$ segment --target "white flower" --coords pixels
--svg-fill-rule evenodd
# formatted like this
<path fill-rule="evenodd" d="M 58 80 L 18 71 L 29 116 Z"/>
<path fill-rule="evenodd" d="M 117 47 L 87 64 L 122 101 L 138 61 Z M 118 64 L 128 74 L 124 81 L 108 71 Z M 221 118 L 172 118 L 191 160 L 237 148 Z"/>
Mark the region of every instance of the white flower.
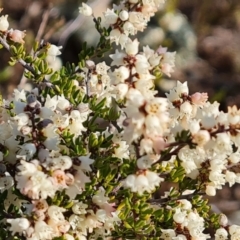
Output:
<path fill-rule="evenodd" d="M 86 209 L 88 208 L 88 205 L 83 203 L 84 202 L 77 202 L 79 203 L 75 203 L 72 207 L 72 209 L 73 213 L 78 215 L 85 214 L 87 213 Z"/>
<path fill-rule="evenodd" d="M 79 169 L 87 171 L 92 171 L 92 170 L 90 166 L 94 161 L 94 160 L 90 158 L 90 154 L 86 156 L 81 156 L 77 159 L 79 159 L 81 163 L 79 167 Z"/>
<path fill-rule="evenodd" d="M 151 159 L 146 155 L 144 156 L 143 156 L 137 160 L 137 165 L 139 169 L 147 169 L 151 167 L 152 163 Z"/>
<path fill-rule="evenodd" d="M 187 115 L 190 116 L 192 112 L 192 105 L 187 101 L 185 101 L 182 105 L 181 103 L 180 110 L 182 113 Z"/>
<path fill-rule="evenodd" d="M 172 240 L 187 240 L 186 236 L 181 234 L 179 235 L 175 236 L 177 237 L 172 237 Z"/>
<path fill-rule="evenodd" d="M 237 175 L 233 172 L 227 170 L 225 174 L 226 176 L 226 181 L 229 182 L 229 186 L 231 187 L 235 184 L 237 177 Z"/>
<path fill-rule="evenodd" d="M 231 236 L 237 234 L 238 234 L 239 237 L 240 235 L 240 226 L 236 225 L 231 225 L 229 228 L 229 232 Z"/>
<path fill-rule="evenodd" d="M 170 77 L 172 72 L 174 71 L 175 63 L 175 56 L 176 52 L 171 52 L 173 53 L 167 52 L 166 52 L 163 56 L 161 63 L 161 67 L 163 72 L 164 73 L 168 76 Z"/>
<path fill-rule="evenodd" d="M 180 199 L 177 201 L 181 203 L 180 204 L 181 208 L 185 210 L 189 210 L 192 209 L 192 205 L 191 202 L 185 199 Z"/>
<path fill-rule="evenodd" d="M 41 221 L 37 221 L 35 224 L 34 232 L 33 237 L 36 237 L 32 239 L 35 239 L 33 240 L 37 239 L 36 240 L 41 239 L 52 239 L 58 235 L 57 232 L 55 232 L 53 228 L 43 221 L 39 220 Z"/>
<path fill-rule="evenodd" d="M 19 128 L 23 126 L 26 126 L 28 124 L 29 120 L 29 115 L 25 113 L 20 113 L 14 117 L 13 118 L 17 123 Z"/>
<path fill-rule="evenodd" d="M 10 176 L 3 176 L 5 177 L 0 177 L 0 192 L 4 191 L 4 190 L 8 189 L 14 185 L 14 181 L 12 177 Z"/>
<path fill-rule="evenodd" d="M 227 240 L 228 238 L 228 233 L 224 228 L 221 228 L 217 229 L 217 230 L 215 234 L 215 240 Z"/>
<path fill-rule="evenodd" d="M 130 73 L 130 72 L 129 68 L 128 68 L 124 66 L 120 66 L 118 69 L 117 67 L 113 73 L 114 80 L 113 78 L 113 80 L 114 84 L 123 83 L 124 83 L 127 78 L 129 77 Z"/>
<path fill-rule="evenodd" d="M 105 20 L 106 23 L 110 25 L 113 24 L 115 24 L 117 22 L 118 16 L 114 11 L 112 8 L 112 10 L 108 9 L 107 10 L 104 14 Z"/>
<path fill-rule="evenodd" d="M 193 142 L 197 144 L 199 146 L 204 146 L 210 139 L 210 133 L 206 130 L 200 130 L 200 131 L 193 135 Z"/>
<path fill-rule="evenodd" d="M 109 199 L 109 198 L 105 196 L 105 189 L 102 187 L 100 187 L 96 194 L 92 197 L 92 199 L 93 203 L 97 204 L 100 207 L 107 203 Z"/>
<path fill-rule="evenodd" d="M 102 75 L 106 75 L 108 70 L 110 67 L 108 65 L 107 66 L 105 62 L 100 62 L 102 63 L 98 63 L 96 66 L 96 71 L 97 73 Z"/>
<path fill-rule="evenodd" d="M 133 24 L 128 21 L 126 21 L 123 26 L 124 35 L 125 33 L 127 36 L 130 35 L 135 35 L 137 32 L 137 30 Z"/>
<path fill-rule="evenodd" d="M 125 50 L 128 55 L 136 55 L 138 52 L 139 45 L 139 41 L 137 39 L 133 40 L 133 41 L 129 39 L 130 40 L 126 43 L 125 48 Z"/>
<path fill-rule="evenodd" d="M 47 211 L 48 215 L 52 221 L 53 219 L 54 221 L 55 222 L 60 222 L 65 220 L 63 213 L 64 212 L 66 211 L 65 208 L 58 207 L 58 206 L 53 205 L 49 207 Z"/>
<path fill-rule="evenodd" d="M 57 107 L 61 110 L 65 110 L 69 109 L 71 105 L 69 101 L 62 96 L 59 96 L 58 99 Z"/>
<path fill-rule="evenodd" d="M 79 7 L 79 13 L 83 14 L 85 16 L 91 16 L 93 12 L 91 7 L 88 5 L 84 3 L 82 3 L 82 7 Z"/>
<path fill-rule="evenodd" d="M 13 92 L 14 98 L 14 100 L 18 101 L 21 100 L 26 101 L 26 93 L 24 89 L 20 90 L 16 89 L 15 88 Z"/>
<path fill-rule="evenodd" d="M 173 219 L 176 223 L 181 224 L 184 222 L 187 214 L 186 211 L 183 211 L 179 208 L 178 207 L 175 211 L 175 213 L 173 215 Z"/>
<path fill-rule="evenodd" d="M 27 143 L 21 146 L 21 151 L 20 149 L 19 155 L 23 156 L 27 156 L 26 157 L 27 160 L 31 159 L 36 152 L 37 150 L 35 144 L 31 143 Z"/>
<path fill-rule="evenodd" d="M 128 92 L 129 87 L 128 84 L 121 83 L 119 84 L 115 87 L 113 91 L 116 95 L 116 100 L 123 99 L 124 99 L 124 98 Z"/>
<path fill-rule="evenodd" d="M 55 60 L 56 56 L 60 55 L 61 53 L 60 49 L 62 49 L 62 46 L 58 46 L 51 44 L 50 45 L 47 52 L 49 54 L 47 55 L 53 57 L 53 60 Z"/>
<path fill-rule="evenodd" d="M 176 236 L 176 234 L 174 230 L 172 229 L 161 229 L 162 234 L 161 234 L 160 238 L 166 240 L 172 240 L 174 236 L 175 238 Z"/>
<path fill-rule="evenodd" d="M 7 19 L 8 17 L 8 15 L 3 15 L 5 16 L 1 16 L 0 19 L 0 31 L 5 32 L 6 32 L 9 26 L 9 23 Z"/>
<path fill-rule="evenodd" d="M 24 218 L 17 218 L 13 219 L 7 219 L 7 222 L 11 224 L 11 226 L 9 230 L 11 231 L 13 236 L 17 233 L 19 233 L 21 236 L 30 226 L 30 221 L 29 223 L 28 219 Z"/>
<path fill-rule="evenodd" d="M 157 185 L 158 187 L 160 183 L 163 179 L 161 178 L 155 173 L 147 170 L 140 174 L 136 175 L 132 174 L 127 177 L 124 182 L 124 186 L 127 188 L 130 188 L 132 192 L 137 192 L 141 195 L 146 191 L 150 193 L 150 192 L 154 190 Z"/>
<path fill-rule="evenodd" d="M 22 164 L 18 165 L 18 169 L 19 171 L 18 175 L 23 175 L 27 177 L 29 177 L 34 174 L 37 170 L 37 165 L 31 162 L 26 162 L 28 161 L 21 160 L 20 163 Z"/>

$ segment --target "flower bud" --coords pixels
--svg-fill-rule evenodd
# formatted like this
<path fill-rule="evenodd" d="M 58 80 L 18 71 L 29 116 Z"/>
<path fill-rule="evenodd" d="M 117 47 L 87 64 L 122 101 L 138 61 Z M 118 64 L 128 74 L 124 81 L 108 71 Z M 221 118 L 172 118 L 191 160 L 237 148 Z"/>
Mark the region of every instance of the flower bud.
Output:
<path fill-rule="evenodd" d="M 5 16 L 1 16 L 0 19 L 0 31 L 4 32 L 7 31 L 8 27 L 9 27 L 9 23 L 7 19 L 8 15 L 3 15 Z"/>
<path fill-rule="evenodd" d="M 122 10 L 119 14 L 119 17 L 122 21 L 126 21 L 129 17 L 129 15 L 127 11 L 126 10 Z"/>
<path fill-rule="evenodd" d="M 226 215 L 224 214 L 220 214 L 219 217 L 219 224 L 224 227 L 227 226 L 228 222 L 228 219 Z"/>
<path fill-rule="evenodd" d="M 10 29 L 8 33 L 9 38 L 14 42 L 18 43 L 23 44 L 25 43 L 23 39 L 24 38 L 26 34 L 25 35 L 25 31 L 16 30 Z"/>

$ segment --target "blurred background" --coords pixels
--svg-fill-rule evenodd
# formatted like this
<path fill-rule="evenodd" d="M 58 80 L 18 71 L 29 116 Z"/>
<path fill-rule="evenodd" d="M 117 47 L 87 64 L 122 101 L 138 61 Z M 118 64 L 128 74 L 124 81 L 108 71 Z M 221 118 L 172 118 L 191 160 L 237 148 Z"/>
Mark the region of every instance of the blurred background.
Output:
<path fill-rule="evenodd" d="M 221 103 L 220 108 L 225 111 L 228 105 L 240 105 L 240 0 L 168 0 L 166 4 L 151 21 L 147 30 L 139 35 L 143 45 L 149 45 L 155 49 L 162 45 L 172 51 L 176 51 L 176 69 L 171 78 L 163 77 L 159 84 L 159 88 L 162 95 L 174 86 L 177 80 L 188 81 L 191 94 L 197 91 L 208 93 L 212 102 L 216 100 Z M 77 53 L 81 50 L 81 43 L 87 41 L 89 45 L 95 45 L 99 37 L 90 19 L 79 15 L 78 9 L 82 1 L 72 0 L 0 0 L 0 6 L 4 9 L 2 14 L 8 14 L 11 28 L 28 31 L 25 40 L 29 52 L 34 40 L 44 40 L 63 47 L 61 58 L 57 60 L 53 67 L 57 68 L 68 61 L 78 63 Z M 239 185 L 235 185 L 231 190 L 226 186 L 216 197 L 210 199 L 214 212 L 223 211 L 230 217 L 230 221 L 240 225 L 240 190 Z M 7 65 L 9 54 L 6 50 L 0 50 L 0 90 L 4 97 L 8 97 L 19 84 L 22 78 L 23 67 L 18 64 L 12 68 Z M 94 10 L 95 16 L 100 16 L 107 6 L 112 4 L 112 0 L 94 0 L 89 1 Z"/>

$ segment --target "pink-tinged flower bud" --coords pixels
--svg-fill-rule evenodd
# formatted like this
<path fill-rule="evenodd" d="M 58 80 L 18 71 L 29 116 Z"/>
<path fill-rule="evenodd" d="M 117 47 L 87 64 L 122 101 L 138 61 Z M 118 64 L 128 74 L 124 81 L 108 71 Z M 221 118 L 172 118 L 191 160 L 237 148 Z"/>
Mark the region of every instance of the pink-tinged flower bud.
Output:
<path fill-rule="evenodd" d="M 66 187 L 66 176 L 64 171 L 60 170 L 55 170 L 52 175 L 52 176 L 55 181 L 57 185 L 62 185 L 60 186 Z"/>
<path fill-rule="evenodd" d="M 25 31 L 15 30 L 11 29 L 8 31 L 8 35 L 10 39 L 14 42 L 21 43 L 19 44 L 23 44 L 26 42 L 22 39 L 24 38 L 26 34 L 25 35 Z"/>
<path fill-rule="evenodd" d="M 8 27 L 9 27 L 9 23 L 7 19 L 8 15 L 3 15 L 5 16 L 1 16 L 0 19 L 0 31 L 4 32 L 7 31 Z"/>
<path fill-rule="evenodd" d="M 208 99 L 208 94 L 206 93 L 201 93 L 197 92 L 192 95 L 191 96 L 191 100 L 193 104 L 200 105 L 204 105 L 204 104 Z"/>
<path fill-rule="evenodd" d="M 224 214 L 220 214 L 219 217 L 219 221 L 220 225 L 224 227 L 228 225 L 228 219 L 226 215 Z"/>

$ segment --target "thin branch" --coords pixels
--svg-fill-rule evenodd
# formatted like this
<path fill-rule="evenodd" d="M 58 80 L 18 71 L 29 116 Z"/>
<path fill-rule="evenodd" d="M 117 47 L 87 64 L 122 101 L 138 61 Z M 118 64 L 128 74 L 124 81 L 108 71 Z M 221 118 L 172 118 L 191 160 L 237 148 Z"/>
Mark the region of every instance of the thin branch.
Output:
<path fill-rule="evenodd" d="M 37 33 L 36 40 L 36 41 L 40 41 L 46 28 L 50 13 L 51 8 L 49 7 L 43 14 L 42 20 Z"/>
<path fill-rule="evenodd" d="M 41 39 L 47 24 L 49 18 L 50 8 L 50 7 L 44 12 L 41 23 L 38 30 L 36 38 L 36 41 L 40 41 Z M 18 87 L 19 88 L 21 89 L 24 88 L 25 82 L 26 84 L 27 78 L 23 75 L 25 74 L 23 74 L 19 84 Z M 19 62 L 27 69 L 23 64 L 25 63 L 21 62 L 23 63 Z M 33 51 L 31 51 L 31 56 L 33 53 Z M 28 70 L 30 71 L 29 68 Z"/>
<path fill-rule="evenodd" d="M 35 70 L 32 68 L 34 67 L 32 67 L 23 60 L 24 59 L 19 58 L 17 61 L 26 69 L 35 75 L 36 75 Z M 0 36 L 0 42 L 3 46 L 4 48 L 10 52 L 10 47 L 8 43 L 7 43 L 5 39 Z"/>
<path fill-rule="evenodd" d="M 84 16 L 79 14 L 77 18 L 74 20 L 69 22 L 64 28 L 59 38 L 59 45 L 64 47 L 69 37 L 75 32 L 82 26 L 83 26 L 86 19 Z M 93 9 L 93 12 L 98 11 L 100 12 L 103 7 L 103 9 L 109 4 L 110 0 L 106 0 L 98 1 L 96 0 L 89 4 Z"/>
<path fill-rule="evenodd" d="M 196 196 L 196 192 L 193 192 L 193 193 L 185 195 L 181 195 L 178 197 L 173 199 L 170 197 L 163 198 L 159 199 L 150 199 L 148 202 L 154 205 L 163 205 L 167 203 L 168 202 L 170 201 L 168 200 L 174 200 L 178 201 L 176 200 L 186 199 L 190 200 L 191 199 L 195 196 Z M 198 192 L 197 194 L 203 196 L 207 194 L 204 192 Z"/>

